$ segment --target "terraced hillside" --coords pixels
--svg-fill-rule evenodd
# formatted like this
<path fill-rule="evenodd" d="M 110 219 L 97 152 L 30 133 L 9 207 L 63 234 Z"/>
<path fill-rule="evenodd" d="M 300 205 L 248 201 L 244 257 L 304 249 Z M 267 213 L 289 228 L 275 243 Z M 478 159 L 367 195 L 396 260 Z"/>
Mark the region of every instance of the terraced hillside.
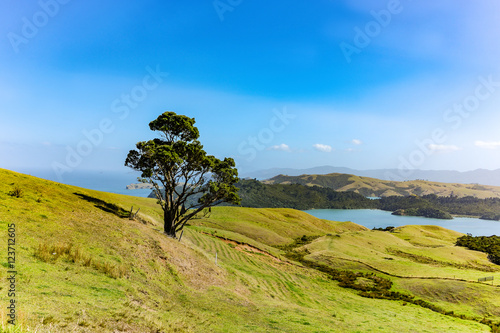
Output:
<path fill-rule="evenodd" d="M 309 175 L 293 176 L 279 175 L 263 182 L 267 184 L 298 184 L 331 188 L 338 191 L 353 191 L 362 195 L 372 197 L 383 197 L 395 195 L 400 196 L 407 196 L 412 194 L 420 196 L 430 194 L 435 194 L 439 196 L 448 196 L 452 195 L 460 197 L 471 196 L 481 198 L 500 197 L 500 187 L 496 186 L 473 184 L 454 184 L 434 182 L 421 180 L 407 181 L 402 182 L 394 181 L 389 181 L 366 177 L 362 177 L 348 174 L 333 173 L 325 175 Z"/>
<path fill-rule="evenodd" d="M 452 243 L 458 234 L 442 229 L 411 227 L 399 229 L 394 233 L 376 232 L 355 224 L 320 220 L 302 212 L 289 209 L 254 209 L 234 207 L 215 207 L 211 215 L 193 220 L 185 230 L 181 241 L 167 237 L 162 233 L 161 212 L 154 199 L 140 198 L 100 192 L 59 184 L 0 169 L 0 242 L 7 246 L 8 224 L 16 224 L 16 326 L 7 325 L 8 286 L 4 282 L 0 295 L 0 331 L 15 332 L 488 332 L 492 329 L 479 321 L 500 319 L 497 287 L 472 281 L 478 276 L 497 274 L 496 267 L 487 262 L 483 254 L 454 247 Z M 327 273 L 290 258 L 293 251 L 304 253 L 309 260 L 327 264 L 334 269 L 369 273 L 392 282 L 391 291 L 411 294 L 439 306 L 452 308 L 457 316 L 445 315 L 427 307 L 402 301 L 362 297 L 356 290 L 344 287 Z M 4 256 L 0 278 L 6 282 L 8 265 Z M 131 206 L 140 210 L 137 220 L 128 219 Z M 455 280 L 444 280 L 456 273 Z M 414 278 L 417 273 L 428 279 Z M 454 265 L 465 265 L 458 270 Z"/>

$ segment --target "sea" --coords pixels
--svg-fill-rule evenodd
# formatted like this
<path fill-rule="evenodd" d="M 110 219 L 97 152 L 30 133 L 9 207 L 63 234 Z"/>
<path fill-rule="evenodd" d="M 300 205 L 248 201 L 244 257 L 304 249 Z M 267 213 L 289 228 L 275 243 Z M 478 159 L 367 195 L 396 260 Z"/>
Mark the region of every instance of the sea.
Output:
<path fill-rule="evenodd" d="M 61 183 L 99 191 L 142 197 L 146 197 L 151 193 L 150 189 L 127 190 L 126 186 L 133 183 L 139 183 L 137 179 L 140 175 L 140 173 L 132 170 L 112 171 L 108 170 L 74 170 L 70 172 L 63 173 L 60 178 L 52 169 L 18 169 L 14 171 L 49 180 L 55 181 Z"/>

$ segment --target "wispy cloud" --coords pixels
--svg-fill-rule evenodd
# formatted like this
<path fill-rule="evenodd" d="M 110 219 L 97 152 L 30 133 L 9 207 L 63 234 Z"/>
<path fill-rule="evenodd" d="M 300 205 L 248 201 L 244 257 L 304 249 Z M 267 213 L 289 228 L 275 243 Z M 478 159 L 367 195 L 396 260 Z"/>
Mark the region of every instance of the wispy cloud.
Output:
<path fill-rule="evenodd" d="M 361 145 L 363 142 L 361 140 L 357 139 L 353 139 L 351 142 L 352 144 L 357 145 Z"/>
<path fill-rule="evenodd" d="M 323 144 L 314 144 L 313 146 L 317 151 L 324 152 L 330 152 L 334 149 L 331 146 Z"/>
<path fill-rule="evenodd" d="M 454 145 L 443 145 L 433 144 L 429 144 L 428 147 L 431 150 L 435 152 L 448 152 L 457 151 L 461 149 L 458 146 Z"/>
<path fill-rule="evenodd" d="M 500 141 L 488 141 L 490 142 L 478 140 L 474 142 L 475 146 L 486 149 L 495 149 L 499 147 L 500 147 Z"/>
<path fill-rule="evenodd" d="M 283 143 L 279 145 L 275 145 L 268 148 L 268 150 L 282 151 L 291 152 L 291 151 L 290 147 L 286 144 Z"/>

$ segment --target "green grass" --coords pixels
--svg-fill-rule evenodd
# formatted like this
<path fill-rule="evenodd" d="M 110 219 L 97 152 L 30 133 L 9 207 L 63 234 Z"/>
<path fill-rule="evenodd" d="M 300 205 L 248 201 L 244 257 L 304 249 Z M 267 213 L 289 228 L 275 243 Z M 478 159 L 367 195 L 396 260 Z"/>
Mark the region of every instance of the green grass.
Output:
<path fill-rule="evenodd" d="M 443 260 L 451 260 L 442 252 L 431 254 L 420 250 L 444 249 L 416 245 L 404 239 L 408 234 L 376 233 L 354 224 L 320 220 L 302 212 L 289 209 L 251 209 L 232 207 L 214 207 L 209 218 L 192 220 L 186 228 L 181 243 L 162 234 L 161 211 L 154 200 L 93 191 L 55 183 L 0 169 L 0 243 L 7 245 L 7 225 L 16 223 L 16 276 L 18 326 L 12 327 L 6 324 L 7 285 L 3 284 L 0 293 L 0 332 L 231 332 L 489 332 L 488 326 L 472 321 L 450 317 L 413 305 L 395 301 L 362 298 L 353 290 L 341 288 L 325 274 L 286 259 L 282 248 L 305 235 L 319 237 L 304 247 L 310 249 L 312 259 L 327 255 L 330 261 L 345 265 L 359 265 L 353 270 L 368 270 L 360 261 L 370 260 L 369 251 L 383 252 L 386 245 Z M 430 285 L 419 284 L 414 280 L 392 278 L 395 290 L 404 290 L 444 306 L 448 304 L 467 314 L 498 318 L 497 293 L 487 293 L 492 287 L 479 284 L 464 283 L 466 292 L 462 295 L 458 287 L 451 289 L 460 302 L 455 302 L 444 293 L 437 293 L 439 282 L 427 281 Z M 352 239 L 342 248 L 359 262 L 346 262 L 330 251 L 341 247 L 335 245 L 337 239 Z M 402 266 L 424 268 L 437 275 L 447 267 L 432 267 L 401 258 Z M 140 209 L 139 220 L 129 220 L 124 214 L 132 207 Z M 19 197 L 9 194 L 16 186 L 23 191 Z M 0 279 L 6 281 L 7 269 L 4 261 Z M 474 275 L 474 269 L 463 269 L 462 276 Z M 464 249 L 465 253 L 475 260 L 475 252 Z M 477 301 L 471 296 L 479 294 Z"/>
<path fill-rule="evenodd" d="M 415 245 L 410 242 L 411 238 L 407 233 L 399 234 L 400 228 L 396 228 L 393 233 L 380 231 L 360 231 L 331 236 L 322 237 L 305 247 L 311 254 L 307 257 L 321 261 L 327 261 L 332 258 L 358 261 L 389 274 L 404 277 L 419 277 L 452 278 L 475 281 L 482 276 L 500 272 L 499 267 L 488 261 L 486 254 L 454 246 L 454 242 L 449 241 L 446 245 L 443 239 L 436 239 L 433 244 L 428 237 L 425 245 Z M 420 230 L 425 233 L 428 226 L 419 226 Z M 454 232 L 441 228 L 443 233 L 449 232 L 453 234 Z M 430 228 L 435 229 L 434 225 Z"/>

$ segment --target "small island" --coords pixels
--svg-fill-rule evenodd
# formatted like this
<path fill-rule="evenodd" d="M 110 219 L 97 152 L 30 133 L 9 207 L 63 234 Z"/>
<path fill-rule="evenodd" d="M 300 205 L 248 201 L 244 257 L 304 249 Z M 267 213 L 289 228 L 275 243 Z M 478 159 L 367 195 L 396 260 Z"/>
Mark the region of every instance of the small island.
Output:
<path fill-rule="evenodd" d="M 153 187 L 151 184 L 147 183 L 133 183 L 135 184 L 130 184 L 126 186 L 126 189 L 129 190 L 148 189 L 152 189 Z"/>
<path fill-rule="evenodd" d="M 392 213 L 392 215 L 407 216 L 420 216 L 428 218 L 445 219 L 453 219 L 453 217 L 448 213 L 444 211 L 438 209 L 428 208 L 409 208 L 405 209 L 398 209 Z"/>
<path fill-rule="evenodd" d="M 487 220 L 496 221 L 500 221 L 500 214 L 493 212 L 487 212 L 480 216 L 480 219 Z"/>

